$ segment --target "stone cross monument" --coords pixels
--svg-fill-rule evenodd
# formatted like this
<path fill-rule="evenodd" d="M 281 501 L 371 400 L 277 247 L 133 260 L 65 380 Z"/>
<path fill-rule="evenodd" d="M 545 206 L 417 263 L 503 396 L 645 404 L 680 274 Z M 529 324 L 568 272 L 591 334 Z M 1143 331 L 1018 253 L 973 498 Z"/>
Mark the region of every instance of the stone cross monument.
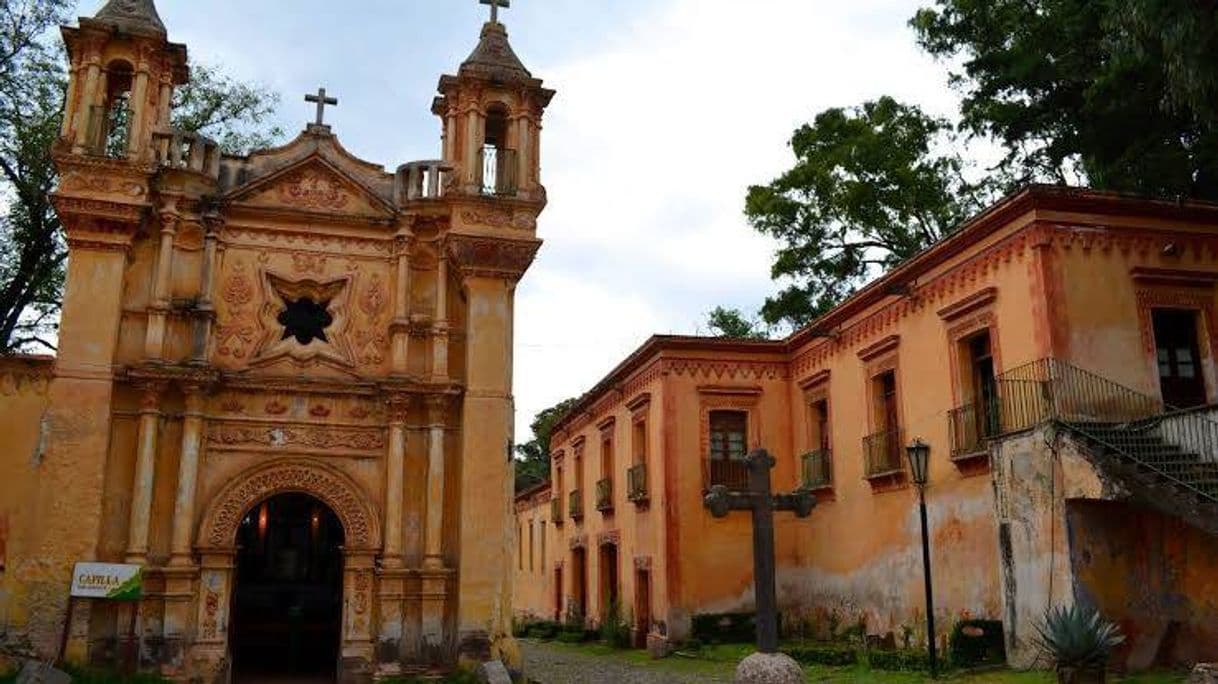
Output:
<path fill-rule="evenodd" d="M 808 518 L 816 504 L 815 496 L 809 491 L 801 489 L 789 494 L 772 494 L 770 473 L 776 462 L 768 451 L 759 448 L 748 456 L 749 486 L 748 491 L 733 491 L 722 485 L 713 486 L 705 498 L 705 504 L 715 518 L 725 518 L 732 510 L 752 512 L 757 643 L 758 653 L 746 659 L 737 671 L 736 682 L 769 681 L 788 681 L 784 677 L 792 677 L 791 682 L 803 681 L 800 669 L 794 661 L 778 653 L 778 622 L 775 568 L 774 511 L 792 511 L 800 518 Z"/>

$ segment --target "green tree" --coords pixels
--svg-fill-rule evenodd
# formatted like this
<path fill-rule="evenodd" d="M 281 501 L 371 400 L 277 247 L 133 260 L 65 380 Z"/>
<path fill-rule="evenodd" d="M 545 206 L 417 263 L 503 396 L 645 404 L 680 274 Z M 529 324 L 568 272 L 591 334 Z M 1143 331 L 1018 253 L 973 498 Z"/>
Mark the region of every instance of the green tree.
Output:
<path fill-rule="evenodd" d="M 921 45 L 932 54 L 960 65 L 951 75 L 952 83 L 963 93 L 962 126 L 971 133 L 999 140 L 1008 152 L 1003 166 L 1020 180 L 1080 181 L 1093 187 L 1173 198 L 1218 199 L 1218 16 L 1216 0 L 939 0 L 919 11 L 912 21 Z"/>
<path fill-rule="evenodd" d="M 64 22 L 76 3 L 65 0 L 0 0 L 0 353 L 39 348 L 53 350 L 67 253 L 61 226 L 49 199 L 59 181 L 49 155 L 62 121 L 66 74 L 62 50 L 48 39 L 53 27 Z M 195 66 L 193 82 L 175 93 L 174 126 L 215 137 L 231 153 L 273 141 L 283 134 L 268 122 L 280 98 L 263 87 L 235 82 L 212 68 Z"/>
<path fill-rule="evenodd" d="M 766 301 L 761 314 L 770 325 L 785 322 L 799 328 L 832 307 L 880 272 L 908 258 L 938 240 L 990 198 L 990 184 L 974 184 L 965 179 L 966 163 L 955 150 L 953 128 L 948 121 L 928 115 L 918 108 L 884 97 L 853 109 L 830 108 L 796 131 L 790 143 L 796 165 L 768 185 L 750 187 L 745 210 L 748 221 L 757 230 L 780 241 L 772 271 L 773 278 L 791 282 L 786 289 Z"/>
<path fill-rule="evenodd" d="M 707 325 L 715 337 L 738 339 L 749 339 L 760 340 L 769 339 L 769 331 L 763 323 L 750 319 L 739 309 L 718 306 L 707 314 Z"/>
<path fill-rule="evenodd" d="M 578 402 L 577 397 L 560 402 L 554 406 L 539 412 L 531 423 L 532 439 L 525 443 L 517 445 L 516 471 L 515 484 L 518 493 L 550 478 L 550 451 L 551 435 L 554 427 L 570 410 Z"/>

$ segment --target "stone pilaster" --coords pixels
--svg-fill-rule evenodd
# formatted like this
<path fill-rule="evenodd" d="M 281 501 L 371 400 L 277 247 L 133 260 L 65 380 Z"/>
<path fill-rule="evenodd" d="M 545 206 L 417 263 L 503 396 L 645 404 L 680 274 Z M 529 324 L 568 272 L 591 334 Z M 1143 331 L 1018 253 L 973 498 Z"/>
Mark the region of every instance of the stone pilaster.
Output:
<path fill-rule="evenodd" d="M 394 292 L 394 320 L 391 326 L 392 344 L 392 367 L 394 375 L 405 376 L 409 371 L 409 350 L 412 286 L 410 260 L 410 255 L 414 237 L 407 228 L 398 233 L 395 240 L 396 263 L 396 286 Z"/>
<path fill-rule="evenodd" d="M 447 382 L 449 375 L 449 343 L 448 300 L 449 266 L 448 260 L 441 251 L 441 256 L 438 261 L 437 272 L 435 315 L 433 326 L 433 340 L 432 381 L 439 383 Z"/>
<path fill-rule="evenodd" d="M 445 432 L 451 398 L 446 395 L 434 395 L 427 398 L 428 433 L 427 504 L 423 568 L 430 570 L 444 569 L 443 550 L 443 541 L 445 497 Z"/>
<path fill-rule="evenodd" d="M 204 250 L 201 268 L 200 289 L 193 332 L 191 356 L 193 362 L 199 364 L 206 363 L 216 315 L 214 297 L 219 239 L 220 232 L 223 226 L 223 220 L 217 213 L 209 212 L 204 218 Z"/>
<path fill-rule="evenodd" d="M 180 217 L 176 213 L 167 211 L 160 214 L 161 224 L 159 251 L 156 267 L 151 304 L 149 308 L 145 341 L 145 359 L 152 361 L 161 361 L 164 357 L 164 343 L 167 321 L 170 308 L 170 286 L 173 264 L 174 242 Z"/>
<path fill-rule="evenodd" d="M 449 254 L 458 268 L 469 312 L 466 331 L 466 392 L 463 398 L 461 426 L 462 475 L 459 494 L 464 506 L 459 548 L 458 589 L 458 658 L 468 665 L 492 657 L 518 663 L 519 655 L 510 634 L 513 523 L 510 456 L 514 414 L 511 394 L 514 285 L 533 260 L 541 242 L 465 235 L 449 235 Z"/>
<path fill-rule="evenodd" d="M 158 379 L 139 382 L 138 388 L 141 394 L 139 423 L 137 441 L 136 465 L 132 484 L 126 562 L 131 564 L 146 565 L 148 560 L 150 519 L 154 486 L 161 412 L 160 407 L 167 383 Z"/>
<path fill-rule="evenodd" d="M 407 418 L 413 399 L 408 395 L 397 395 L 389 398 L 389 432 L 386 456 L 385 475 L 385 506 L 383 566 L 388 569 L 399 569 L 405 566 L 403 551 L 403 503 L 405 458 L 407 446 Z"/>
<path fill-rule="evenodd" d="M 193 567 L 192 552 L 193 542 L 195 502 L 204 429 L 205 387 L 189 384 L 183 387 L 186 407 L 183 422 L 181 451 L 174 511 L 171 545 L 171 565 L 177 567 Z"/>

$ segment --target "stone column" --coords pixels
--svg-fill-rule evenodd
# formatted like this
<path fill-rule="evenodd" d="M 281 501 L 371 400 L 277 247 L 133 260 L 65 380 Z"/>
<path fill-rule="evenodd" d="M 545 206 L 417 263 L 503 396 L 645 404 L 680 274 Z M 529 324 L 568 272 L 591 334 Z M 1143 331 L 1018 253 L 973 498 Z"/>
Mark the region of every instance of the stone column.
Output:
<path fill-rule="evenodd" d="M 441 245 L 437 269 L 436 302 L 435 320 L 433 324 L 433 350 L 432 368 L 433 382 L 443 383 L 448 381 L 449 363 L 448 349 L 449 333 L 449 324 L 447 319 L 448 297 L 448 283 L 449 279 L 448 260 L 443 253 L 443 245 Z"/>
<path fill-rule="evenodd" d="M 443 568 L 443 540 L 445 485 L 445 434 L 447 413 L 450 400 L 447 395 L 434 395 L 427 398 L 427 406 L 429 434 L 429 443 L 427 478 L 427 511 L 426 516 L 424 569 L 434 570 Z"/>
<path fill-rule="evenodd" d="M 195 500 L 203 436 L 205 399 L 204 388 L 198 385 L 187 385 L 183 389 L 185 395 L 186 409 L 183 422 L 181 451 L 172 532 L 170 565 L 178 567 L 192 567 Z"/>
<path fill-rule="evenodd" d="M 139 387 L 142 394 L 137 442 L 137 458 L 132 488 L 126 563 L 144 565 L 148 562 L 149 527 L 155 478 L 155 468 L 158 450 L 158 434 L 161 415 L 160 405 L 165 389 L 164 381 L 143 381 Z"/>
<path fill-rule="evenodd" d="M 387 450 L 385 477 L 386 482 L 383 563 L 383 567 L 394 569 L 404 567 L 403 542 L 403 494 L 405 458 L 407 445 L 407 419 L 412 397 L 405 395 L 398 395 L 389 399 L 389 436 Z"/>
<path fill-rule="evenodd" d="M 100 52 L 101 46 L 96 40 L 90 40 L 86 47 L 83 60 L 86 65 L 85 70 L 85 82 L 78 103 L 78 108 L 75 114 L 75 146 L 74 151 L 78 153 L 84 149 L 88 142 L 88 126 L 92 107 L 98 104 L 97 100 L 99 82 L 101 78 Z"/>
<path fill-rule="evenodd" d="M 131 106 L 127 146 L 129 159 L 139 159 L 144 142 L 145 130 L 148 125 L 148 91 L 150 78 L 149 74 L 148 49 L 140 49 L 140 58 L 132 89 L 130 102 Z"/>
<path fill-rule="evenodd" d="M 394 320 L 391 326 L 392 342 L 392 368 L 395 375 L 405 376 L 409 370 L 409 335 L 412 289 L 410 263 L 410 255 L 413 237 L 408 228 L 398 232 L 395 242 L 397 261 L 397 268 L 394 307 Z"/>
<path fill-rule="evenodd" d="M 65 109 L 62 118 L 60 136 L 66 137 L 71 133 L 79 106 L 78 98 L 82 84 L 81 80 L 84 75 L 81 65 L 80 56 L 78 52 L 71 60 L 69 72 L 70 76 L 67 93 L 65 99 Z"/>
<path fill-rule="evenodd" d="M 196 363 L 206 363 L 208 356 L 208 348 L 211 338 L 211 333 L 216 314 L 213 295 L 219 236 L 224 221 L 218 214 L 210 213 L 204 216 L 205 235 L 203 260 L 201 267 L 200 290 L 192 342 L 192 360 Z"/>
<path fill-rule="evenodd" d="M 170 296 L 174 241 L 180 217 L 175 212 L 166 211 L 161 214 L 162 228 L 152 296 L 152 302 L 148 312 L 148 321 L 145 342 L 145 358 L 151 361 L 163 361 L 165 335 L 167 319 L 170 308 Z"/>

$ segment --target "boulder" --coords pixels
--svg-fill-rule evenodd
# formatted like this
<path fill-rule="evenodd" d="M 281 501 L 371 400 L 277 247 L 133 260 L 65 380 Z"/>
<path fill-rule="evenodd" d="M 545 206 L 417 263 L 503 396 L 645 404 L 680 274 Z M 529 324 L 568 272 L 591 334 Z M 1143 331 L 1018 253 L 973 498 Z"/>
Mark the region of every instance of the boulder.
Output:
<path fill-rule="evenodd" d="M 1218 663 L 1209 663 L 1207 664 L 1197 664 L 1194 668 L 1188 680 L 1188 684 L 1218 684 Z"/>
<path fill-rule="evenodd" d="M 512 684 L 512 680 L 506 667 L 503 662 L 497 660 L 486 662 L 479 666 L 477 673 L 478 681 L 484 684 Z"/>
<path fill-rule="evenodd" d="M 647 640 L 647 650 L 652 659 L 661 659 L 666 658 L 672 654 L 673 649 L 670 641 L 666 637 L 653 633 L 648 635 Z"/>
<path fill-rule="evenodd" d="M 778 653 L 774 654 L 755 653 L 744 659 L 737 668 L 734 680 L 735 684 L 804 684 L 804 679 L 802 669 L 796 661 L 787 655 Z"/>
<path fill-rule="evenodd" d="M 17 679 L 17 684 L 71 684 L 72 679 L 68 674 L 57 669 L 49 664 L 31 660 L 26 662 Z"/>

